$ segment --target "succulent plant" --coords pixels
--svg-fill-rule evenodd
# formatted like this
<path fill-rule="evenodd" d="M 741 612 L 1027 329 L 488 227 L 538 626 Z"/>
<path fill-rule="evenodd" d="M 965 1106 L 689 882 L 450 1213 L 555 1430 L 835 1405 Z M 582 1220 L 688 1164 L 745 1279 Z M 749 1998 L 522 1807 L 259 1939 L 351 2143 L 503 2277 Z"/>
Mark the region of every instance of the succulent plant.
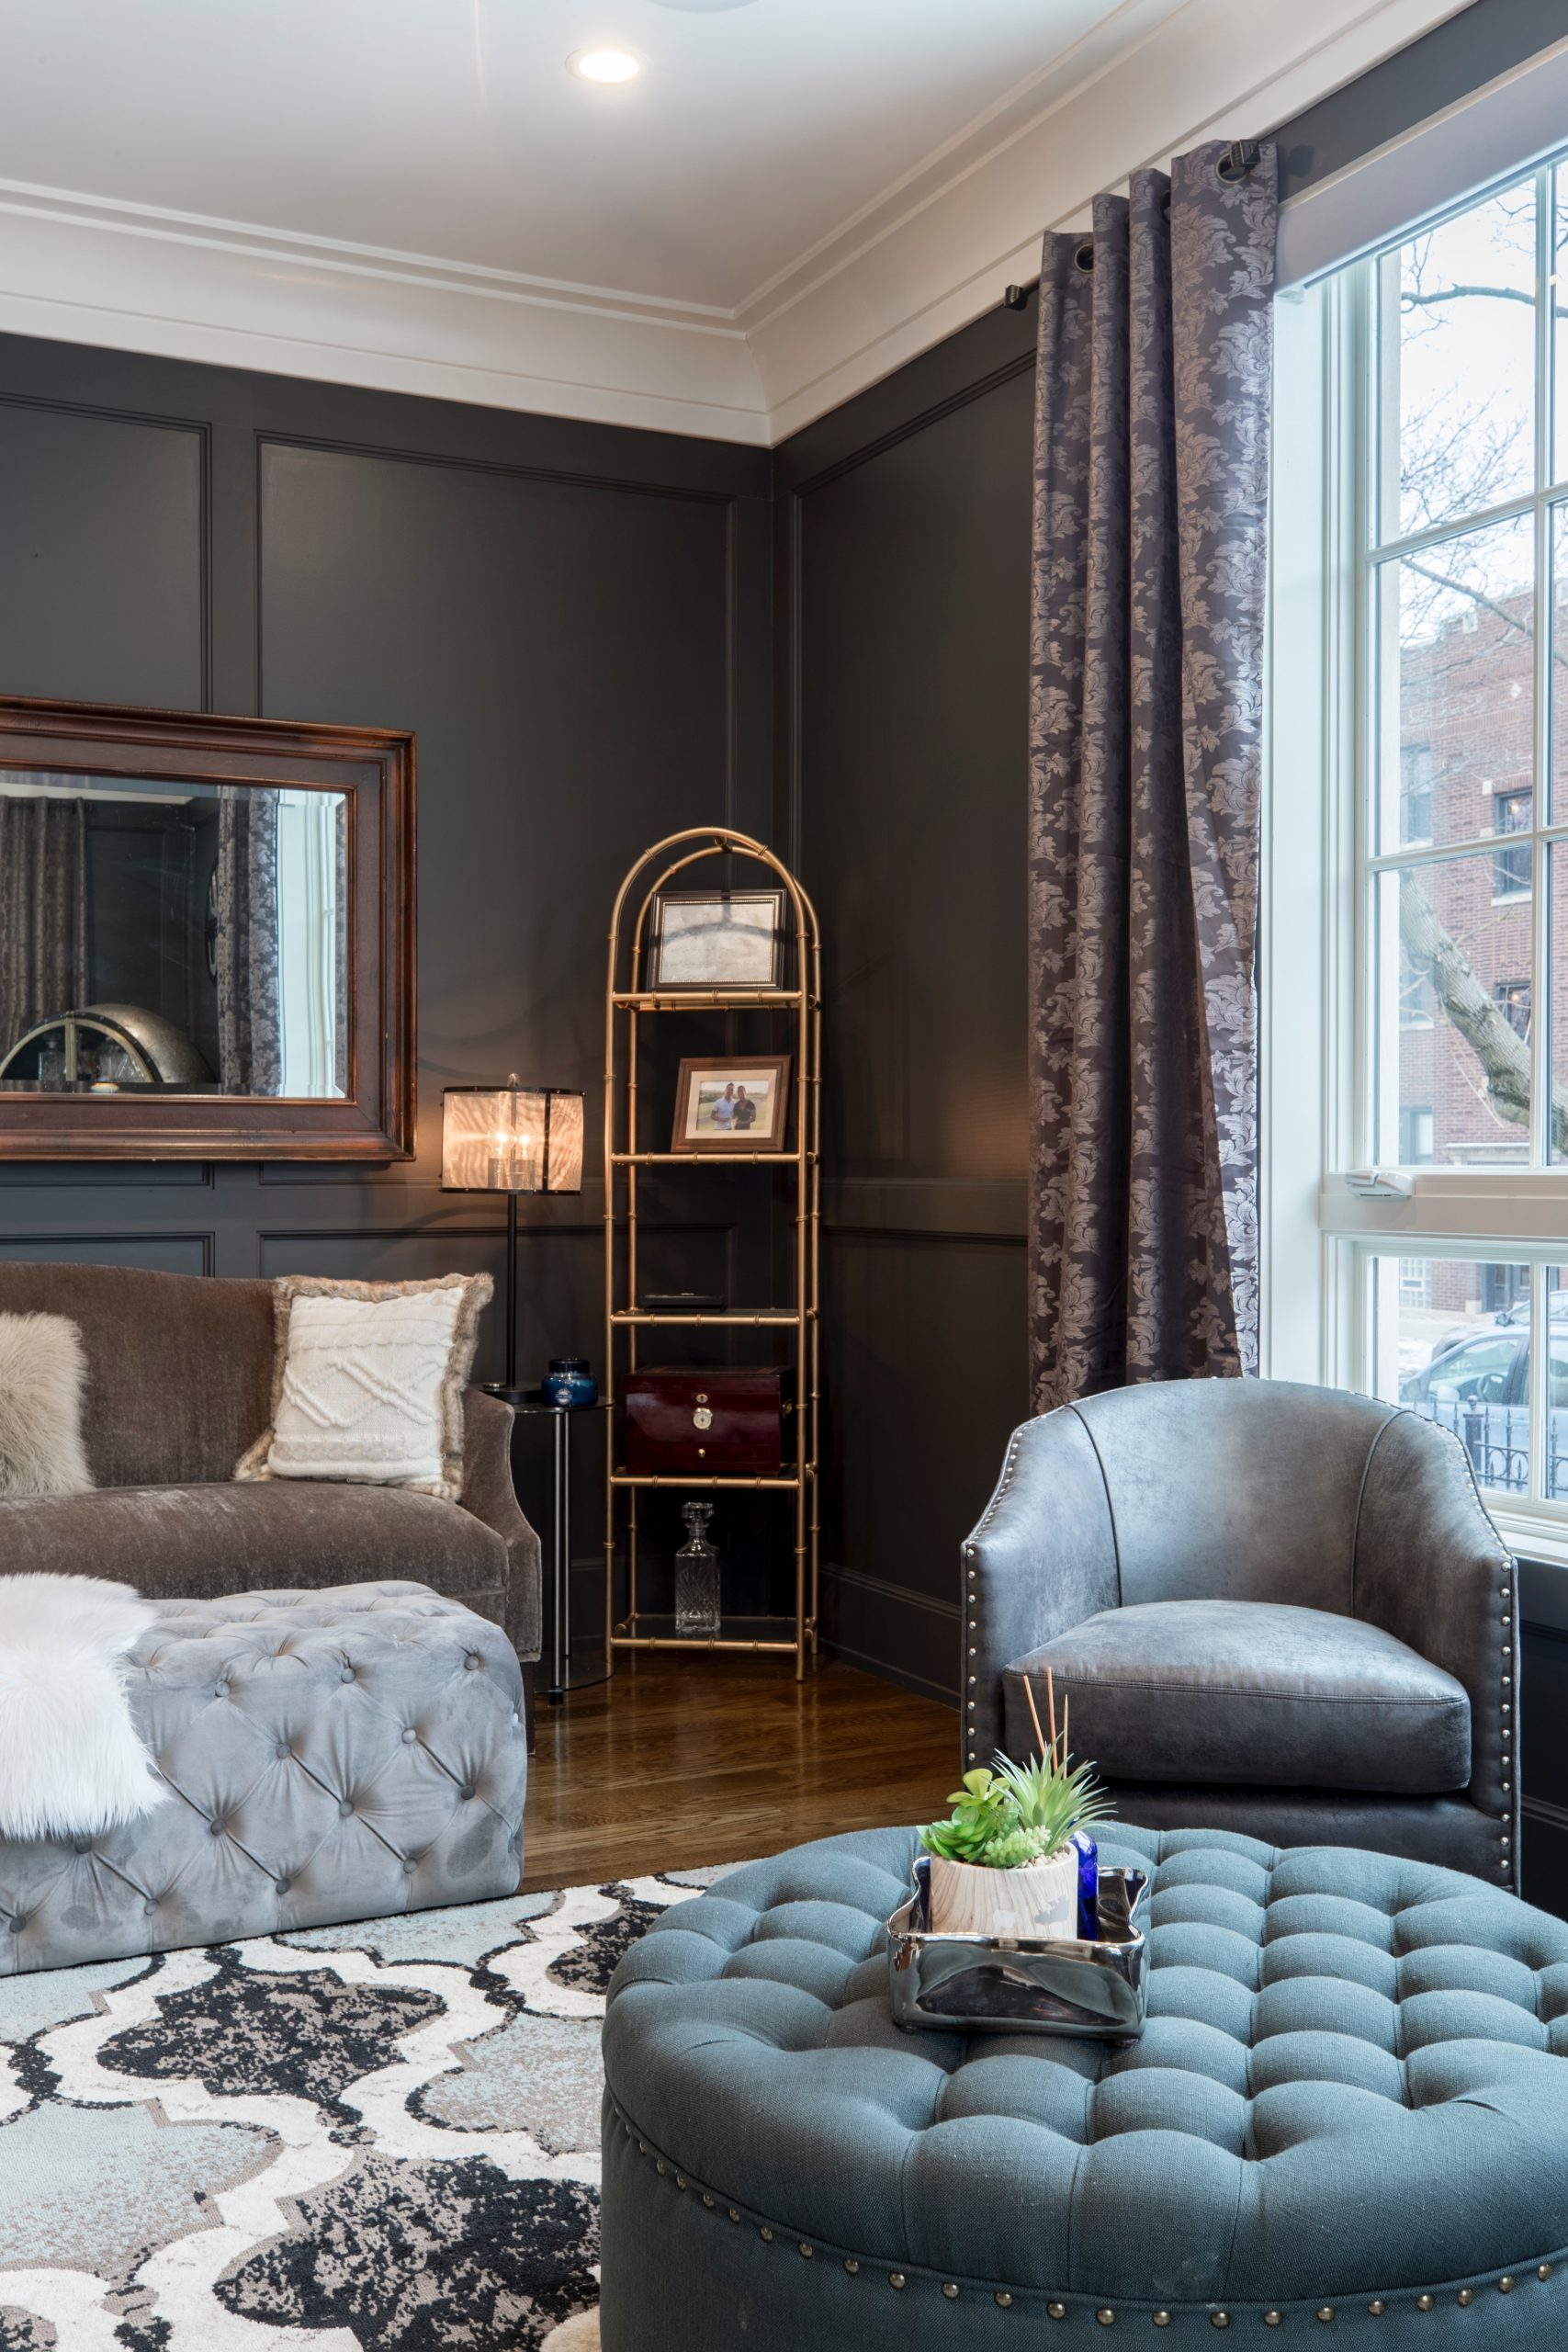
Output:
<path fill-rule="evenodd" d="M 943 1859 L 981 1867 L 1007 1869 L 1049 1859 L 1078 1830 L 1108 1817 L 1113 1809 L 1088 1762 L 1074 1765 L 1068 1750 L 1066 1705 L 1060 1734 L 1056 1732 L 1054 1693 L 1048 1675 L 1049 1739 L 1041 1725 L 1031 1691 L 1029 1697 L 1040 1753 L 1020 1764 L 998 1751 L 994 1769 L 979 1768 L 964 1773 L 962 1787 L 950 1795 L 951 1819 L 925 1826 L 918 1833 L 926 1850 Z"/>

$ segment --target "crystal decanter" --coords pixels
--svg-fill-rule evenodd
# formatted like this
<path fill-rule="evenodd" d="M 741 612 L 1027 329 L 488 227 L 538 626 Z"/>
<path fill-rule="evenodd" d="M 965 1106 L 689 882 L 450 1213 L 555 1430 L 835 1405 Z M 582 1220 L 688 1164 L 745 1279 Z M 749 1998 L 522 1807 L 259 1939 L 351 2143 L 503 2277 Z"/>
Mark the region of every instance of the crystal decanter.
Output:
<path fill-rule="evenodd" d="M 706 1501 L 688 1501 L 682 1507 L 682 1515 L 688 1532 L 688 1541 L 675 1555 L 675 1628 L 678 1636 L 694 1638 L 717 1636 L 720 1627 L 719 1555 L 705 1536 L 714 1506 Z"/>

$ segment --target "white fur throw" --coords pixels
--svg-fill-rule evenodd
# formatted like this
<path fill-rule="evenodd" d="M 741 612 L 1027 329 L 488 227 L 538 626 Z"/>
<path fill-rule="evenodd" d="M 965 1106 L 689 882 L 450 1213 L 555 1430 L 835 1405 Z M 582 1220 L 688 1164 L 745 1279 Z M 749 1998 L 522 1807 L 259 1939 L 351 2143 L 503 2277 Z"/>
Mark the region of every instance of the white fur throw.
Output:
<path fill-rule="evenodd" d="M 493 1292 L 490 1276 L 453 1277 L 389 1285 L 291 1276 L 276 1284 L 277 1350 L 271 1428 L 237 1465 L 236 1478 L 300 1478 L 402 1486 L 456 1502 L 461 1498 L 464 1441 L 463 1393 L 473 1363 L 479 1312 Z"/>
<path fill-rule="evenodd" d="M 126 1689 L 126 1655 L 157 1614 L 129 1587 L 89 1577 L 23 1573 L 0 1576 L 0 1837 L 21 1839 L 95 1836 L 143 1816 L 168 1797 L 132 1722 Z"/>
<path fill-rule="evenodd" d="M 93 1485 L 84 1451 L 81 1430 L 83 1394 L 87 1371 L 77 1325 L 58 1315 L 0 1313 L 0 1498 L 25 1498 L 84 1492 Z"/>

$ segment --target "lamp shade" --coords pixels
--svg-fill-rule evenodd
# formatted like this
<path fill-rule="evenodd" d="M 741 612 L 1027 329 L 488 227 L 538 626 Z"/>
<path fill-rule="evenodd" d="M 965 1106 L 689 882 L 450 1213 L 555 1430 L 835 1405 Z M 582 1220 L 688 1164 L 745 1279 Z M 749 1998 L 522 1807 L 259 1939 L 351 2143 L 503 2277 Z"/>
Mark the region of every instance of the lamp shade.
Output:
<path fill-rule="evenodd" d="M 583 1095 L 575 1091 L 522 1086 L 513 1073 L 502 1088 L 448 1088 L 443 1096 L 442 1189 L 529 1193 L 578 1193 L 581 1189 L 584 1127 Z"/>

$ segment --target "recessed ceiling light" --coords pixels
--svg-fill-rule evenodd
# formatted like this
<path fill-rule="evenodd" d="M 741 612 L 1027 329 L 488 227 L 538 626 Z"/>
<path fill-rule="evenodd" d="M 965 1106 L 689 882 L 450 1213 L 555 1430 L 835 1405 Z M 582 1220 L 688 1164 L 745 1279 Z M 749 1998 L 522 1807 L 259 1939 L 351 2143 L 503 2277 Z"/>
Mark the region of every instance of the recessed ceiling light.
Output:
<path fill-rule="evenodd" d="M 605 47 L 574 52 L 567 61 L 569 69 L 581 79 L 601 85 L 615 85 L 628 82 L 636 77 L 641 69 L 638 60 L 625 51 Z"/>

